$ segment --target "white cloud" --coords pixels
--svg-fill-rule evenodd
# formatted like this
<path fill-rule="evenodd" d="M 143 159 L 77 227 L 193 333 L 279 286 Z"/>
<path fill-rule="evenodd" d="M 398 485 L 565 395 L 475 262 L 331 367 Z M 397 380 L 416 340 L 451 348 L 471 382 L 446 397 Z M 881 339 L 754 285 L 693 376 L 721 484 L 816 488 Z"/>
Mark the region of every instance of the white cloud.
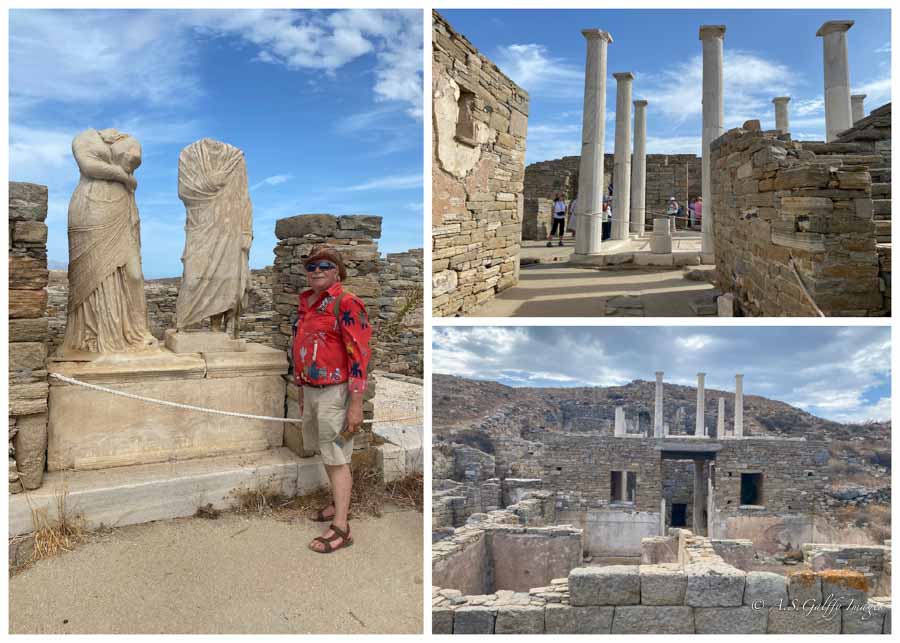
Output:
<path fill-rule="evenodd" d="M 345 65 L 367 54 L 373 53 L 376 60 L 373 89 L 376 102 L 398 101 L 407 105 L 407 113 L 416 118 L 422 118 L 422 24 L 419 11 L 410 10 L 384 10 L 352 9 L 330 14 L 326 17 L 312 12 L 298 13 L 288 10 L 199 11 L 192 14 L 192 22 L 197 29 L 212 35 L 236 35 L 258 47 L 255 59 L 263 63 L 284 65 L 292 69 L 320 69 L 332 74 Z"/>
<path fill-rule="evenodd" d="M 780 63 L 770 61 L 751 52 L 726 49 L 723 57 L 724 71 L 726 121 L 730 112 L 738 109 L 754 115 L 748 118 L 758 118 L 760 114 L 768 113 L 772 97 L 788 94 L 793 85 L 793 73 L 789 67 Z M 669 66 L 660 73 L 643 75 L 645 86 L 635 89 L 636 97 L 646 98 L 650 104 L 648 109 L 661 114 L 677 123 L 683 123 L 689 118 L 699 117 L 702 112 L 702 56 L 698 55 L 686 61 Z"/>
<path fill-rule="evenodd" d="M 527 163 L 560 158 L 564 156 L 580 155 L 581 151 L 581 125 L 573 123 L 536 123 L 529 125 L 526 146 Z"/>
<path fill-rule="evenodd" d="M 10 15 L 10 98 L 13 103 L 20 101 L 32 103 L 44 101 L 75 102 L 98 105 L 112 101 L 121 102 L 127 99 L 144 101 L 153 106 L 183 104 L 196 96 L 199 90 L 188 40 L 185 33 L 174 29 L 168 12 L 102 11 L 49 11 L 11 10 Z"/>
<path fill-rule="evenodd" d="M 701 151 L 702 138 L 698 136 L 673 136 L 669 137 L 653 136 L 648 136 L 646 143 L 648 154 L 680 154 L 685 153 L 699 155 Z"/>
<path fill-rule="evenodd" d="M 284 174 L 282 175 L 276 175 L 268 177 L 260 181 L 249 188 L 252 191 L 264 186 L 273 186 L 282 184 L 288 181 L 293 177 L 289 174 Z"/>
<path fill-rule="evenodd" d="M 388 176 L 348 187 L 340 188 L 345 191 L 392 190 L 399 190 L 420 188 L 423 184 L 423 178 L 421 174 L 410 174 L 404 175 Z"/>
<path fill-rule="evenodd" d="M 883 104 L 891 100 L 891 90 L 892 82 L 890 76 L 865 83 L 852 89 L 852 94 L 865 94 L 866 112 L 870 111 L 874 107 L 879 107 Z"/>
<path fill-rule="evenodd" d="M 875 53 L 882 53 L 891 54 L 891 42 L 887 42 L 882 45 L 874 50 Z"/>
<path fill-rule="evenodd" d="M 696 334 L 679 337 L 677 338 L 676 343 L 683 348 L 690 351 L 696 351 L 708 346 L 714 342 L 714 338 L 708 335 Z"/>
<path fill-rule="evenodd" d="M 513 44 L 499 48 L 496 61 L 500 70 L 517 84 L 530 93 L 542 93 L 544 100 L 566 100 L 583 95 L 584 83 L 584 71 L 582 66 L 572 64 L 560 58 L 552 57 L 545 46 L 538 44 Z"/>

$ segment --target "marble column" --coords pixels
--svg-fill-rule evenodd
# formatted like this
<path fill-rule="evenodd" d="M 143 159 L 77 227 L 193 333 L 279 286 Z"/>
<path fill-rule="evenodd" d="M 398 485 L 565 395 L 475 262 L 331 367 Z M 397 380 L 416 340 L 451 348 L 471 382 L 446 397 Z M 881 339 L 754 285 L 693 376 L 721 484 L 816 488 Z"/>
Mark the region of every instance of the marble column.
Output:
<path fill-rule="evenodd" d="M 663 379 L 664 371 L 655 372 L 656 377 L 655 392 L 654 415 L 654 437 L 660 438 L 664 436 L 663 425 Z"/>
<path fill-rule="evenodd" d="M 704 415 L 705 405 L 705 390 L 704 386 L 705 374 L 701 372 L 697 374 L 698 379 L 697 386 L 697 402 L 696 415 L 695 436 L 705 436 L 705 419 Z"/>
<path fill-rule="evenodd" d="M 791 99 L 789 96 L 780 96 L 782 97 L 777 97 L 772 100 L 775 106 L 775 118 L 776 130 L 783 134 L 789 132 L 789 119 L 788 104 Z"/>
<path fill-rule="evenodd" d="M 743 374 L 736 374 L 735 379 L 735 397 L 734 420 L 734 438 L 739 439 L 743 437 L 743 397 L 742 388 Z"/>
<path fill-rule="evenodd" d="M 867 94 L 856 94 L 851 96 L 851 106 L 852 122 L 854 124 L 866 117 L 865 116 L 864 99 L 866 98 Z"/>
<path fill-rule="evenodd" d="M 576 208 L 576 255 L 594 255 L 600 252 L 602 232 L 602 198 L 605 193 L 604 172 L 605 109 L 607 62 L 607 48 L 612 39 L 610 33 L 597 29 L 590 29 L 581 31 L 587 42 L 583 111 L 582 145 L 579 169 L 579 191 Z"/>
<path fill-rule="evenodd" d="M 635 234 L 644 234 L 646 230 L 645 212 L 646 192 L 646 108 L 649 101 L 643 100 L 637 100 L 633 102 L 634 108 L 634 148 L 632 160 L 630 222 L 630 233 Z"/>
<path fill-rule="evenodd" d="M 700 27 L 699 37 L 702 42 L 702 193 L 703 202 L 702 223 L 702 253 L 708 255 L 714 253 L 714 235 L 713 226 L 714 212 L 710 176 L 710 143 L 724 133 L 724 99 L 723 86 L 724 82 L 723 59 L 724 36 L 726 29 L 724 25 L 705 25 Z"/>
<path fill-rule="evenodd" d="M 716 435 L 717 439 L 725 439 L 725 398 L 721 397 L 718 400 L 717 427 L 717 433 Z"/>
<path fill-rule="evenodd" d="M 612 74 L 617 82 L 616 105 L 616 119 L 614 161 L 614 196 L 612 233 L 611 238 L 615 240 L 628 240 L 630 228 L 629 222 L 630 214 L 631 170 L 631 139 L 632 83 L 635 75 L 631 72 L 620 72 Z"/>
<path fill-rule="evenodd" d="M 853 26 L 854 21 L 846 20 L 826 21 L 815 34 L 823 39 L 824 95 L 826 122 L 826 142 L 833 141 L 839 133 L 852 126 L 848 54 L 846 33 Z"/>
<path fill-rule="evenodd" d="M 661 536 L 666 536 L 666 502 L 665 498 L 661 498 L 660 511 L 659 534 Z"/>
<path fill-rule="evenodd" d="M 625 418 L 625 409 L 621 406 L 617 406 L 615 409 L 615 413 L 614 436 L 619 437 L 626 435 Z"/>

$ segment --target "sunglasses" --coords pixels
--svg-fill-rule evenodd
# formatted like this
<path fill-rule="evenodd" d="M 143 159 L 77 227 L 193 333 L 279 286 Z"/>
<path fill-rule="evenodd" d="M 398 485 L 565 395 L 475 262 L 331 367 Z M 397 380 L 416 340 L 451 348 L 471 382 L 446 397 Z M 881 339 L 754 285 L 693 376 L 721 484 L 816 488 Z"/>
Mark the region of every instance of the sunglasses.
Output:
<path fill-rule="evenodd" d="M 317 270 L 325 271 L 337 268 L 337 266 L 329 261 L 321 261 L 317 263 L 313 262 L 313 263 L 306 264 L 305 268 L 308 273 L 312 273 Z"/>

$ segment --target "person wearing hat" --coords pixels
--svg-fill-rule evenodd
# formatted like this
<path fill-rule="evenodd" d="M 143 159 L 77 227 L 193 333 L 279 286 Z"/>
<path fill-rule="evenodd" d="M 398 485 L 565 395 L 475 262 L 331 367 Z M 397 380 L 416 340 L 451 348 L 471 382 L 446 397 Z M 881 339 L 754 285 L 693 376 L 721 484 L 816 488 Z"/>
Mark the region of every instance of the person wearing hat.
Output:
<path fill-rule="evenodd" d="M 363 397 L 367 383 L 367 371 L 370 354 L 371 328 L 364 304 L 357 296 L 343 289 L 342 283 L 347 274 L 340 252 L 326 246 L 318 246 L 304 261 L 309 288 L 299 295 L 298 316 L 292 348 L 294 380 L 299 386 L 304 448 L 317 444 L 332 488 L 332 502 L 309 517 L 316 522 L 329 522 L 328 530 L 308 544 L 309 548 L 318 553 L 330 553 L 353 544 L 349 523 L 349 509 L 352 486 L 350 463 L 353 450 L 353 433 L 359 430 L 363 419 Z"/>

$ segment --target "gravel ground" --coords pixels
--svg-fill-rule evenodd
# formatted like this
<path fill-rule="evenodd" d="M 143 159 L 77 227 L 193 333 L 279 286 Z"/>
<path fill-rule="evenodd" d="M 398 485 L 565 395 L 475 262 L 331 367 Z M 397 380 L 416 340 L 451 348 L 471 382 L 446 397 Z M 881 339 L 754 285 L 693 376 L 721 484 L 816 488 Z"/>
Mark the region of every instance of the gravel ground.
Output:
<path fill-rule="evenodd" d="M 61 556 L 39 562 L 9 579 L 9 633 L 49 634 L 54 633 L 322 633 L 421 633 L 423 628 L 423 516 L 419 512 L 394 510 L 378 518 L 359 519 L 351 523 L 355 545 L 327 556 L 307 551 L 306 543 L 320 532 L 320 525 L 304 520 L 292 524 L 267 517 L 224 514 L 216 520 L 184 519 L 126 527 L 91 536 L 90 541 Z"/>

